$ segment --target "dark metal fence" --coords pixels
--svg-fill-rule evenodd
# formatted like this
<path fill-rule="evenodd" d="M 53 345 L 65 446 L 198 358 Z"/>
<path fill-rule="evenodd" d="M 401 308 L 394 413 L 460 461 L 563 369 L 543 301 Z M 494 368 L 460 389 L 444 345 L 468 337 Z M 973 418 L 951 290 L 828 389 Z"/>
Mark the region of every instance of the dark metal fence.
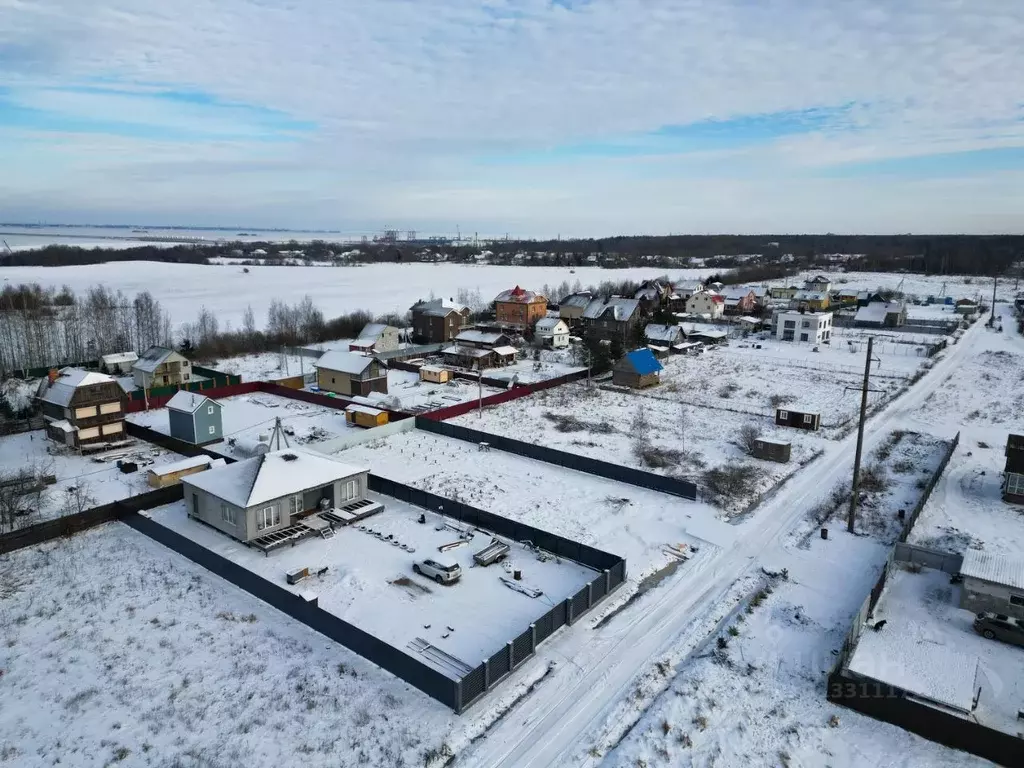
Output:
<path fill-rule="evenodd" d="M 693 500 L 697 499 L 697 486 L 690 481 L 660 475 L 505 437 L 435 420 L 434 415 L 416 416 L 417 428 L 452 438 L 478 444 L 485 443 L 494 448 L 518 455 L 636 486 Z"/>
<path fill-rule="evenodd" d="M 960 439 L 959 430 L 951 442 L 942 460 L 930 478 L 917 503 L 906 520 L 899 538 L 899 542 L 905 542 L 924 507 L 957 447 Z"/>

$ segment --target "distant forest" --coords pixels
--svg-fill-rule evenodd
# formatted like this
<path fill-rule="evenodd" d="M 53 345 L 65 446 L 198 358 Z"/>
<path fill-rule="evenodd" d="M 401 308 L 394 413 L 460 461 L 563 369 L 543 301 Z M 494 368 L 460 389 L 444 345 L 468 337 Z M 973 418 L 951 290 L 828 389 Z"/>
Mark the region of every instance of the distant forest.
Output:
<path fill-rule="evenodd" d="M 353 244 L 280 242 L 186 244 L 167 247 L 148 245 L 124 249 L 82 248 L 60 245 L 0 255 L 0 266 L 57 266 L 140 260 L 180 263 L 205 264 L 212 258 L 231 257 L 243 266 L 292 265 L 329 261 L 337 264 L 427 262 L 510 264 L 520 266 L 598 266 L 608 268 L 643 266 L 671 269 L 695 267 L 719 270 L 741 268 L 765 279 L 794 273 L 803 269 L 828 269 L 840 266 L 847 271 L 904 271 L 931 274 L 1016 275 L 1024 258 L 1024 235 L 891 235 L 824 235 L 706 235 L 624 236 L 601 239 L 494 241 L 472 245 L 452 242 L 409 242 Z"/>

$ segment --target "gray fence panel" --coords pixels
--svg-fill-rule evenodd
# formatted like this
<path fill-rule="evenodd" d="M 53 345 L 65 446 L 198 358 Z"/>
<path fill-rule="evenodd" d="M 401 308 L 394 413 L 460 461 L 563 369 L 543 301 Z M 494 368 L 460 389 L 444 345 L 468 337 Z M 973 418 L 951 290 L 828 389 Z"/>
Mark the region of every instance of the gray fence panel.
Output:
<path fill-rule="evenodd" d="M 530 657 L 534 653 L 532 628 L 526 628 L 528 629 L 524 632 L 513 641 L 513 668 L 517 667 Z"/>
<path fill-rule="evenodd" d="M 935 550 L 910 544 L 904 542 L 900 542 L 895 545 L 893 557 L 895 561 L 911 563 L 953 574 L 959 573 L 963 560 L 962 555 Z"/>
<path fill-rule="evenodd" d="M 555 627 L 553 613 L 555 609 L 553 608 L 535 622 L 536 634 L 536 641 L 538 644 L 549 637 L 554 631 Z"/>
<path fill-rule="evenodd" d="M 610 569 L 611 577 L 611 588 L 613 589 L 622 584 L 625 580 L 625 561 L 620 559 L 619 561 L 611 565 Z"/>
<path fill-rule="evenodd" d="M 511 673 L 510 659 L 507 646 L 497 652 L 489 658 L 490 676 L 490 681 L 492 685 L 498 680 Z"/>
<path fill-rule="evenodd" d="M 588 603 L 589 589 L 585 585 L 572 599 L 572 613 L 574 622 L 580 616 L 587 611 L 589 607 Z"/>
<path fill-rule="evenodd" d="M 605 575 L 603 572 L 591 582 L 591 590 L 592 602 L 595 603 L 601 599 L 606 595 L 605 583 L 606 579 Z"/>
<path fill-rule="evenodd" d="M 481 664 L 461 679 L 461 692 L 460 710 L 464 708 L 481 696 L 486 690 L 486 685 L 485 666 Z"/>

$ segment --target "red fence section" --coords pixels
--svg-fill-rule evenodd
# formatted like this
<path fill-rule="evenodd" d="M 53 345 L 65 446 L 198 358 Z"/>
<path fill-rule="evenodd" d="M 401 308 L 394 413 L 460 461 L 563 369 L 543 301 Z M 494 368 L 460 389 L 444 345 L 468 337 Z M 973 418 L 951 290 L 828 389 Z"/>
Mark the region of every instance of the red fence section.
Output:
<path fill-rule="evenodd" d="M 484 406 L 496 405 L 531 395 L 536 392 L 586 378 L 587 374 L 586 369 L 532 384 L 518 385 L 509 390 L 484 397 L 482 401 Z M 474 400 L 432 411 L 421 415 L 433 421 L 442 421 L 466 414 L 478 408 L 480 404 L 480 400 Z"/>
<path fill-rule="evenodd" d="M 196 393 L 213 398 L 223 398 L 241 394 L 247 394 L 262 390 L 263 382 L 244 382 L 238 384 L 212 388 L 202 390 Z M 128 400 L 125 404 L 125 411 L 129 413 L 147 410 L 147 402 L 143 400 Z M 174 394 L 148 398 L 148 409 L 162 408 L 173 396 Z"/>

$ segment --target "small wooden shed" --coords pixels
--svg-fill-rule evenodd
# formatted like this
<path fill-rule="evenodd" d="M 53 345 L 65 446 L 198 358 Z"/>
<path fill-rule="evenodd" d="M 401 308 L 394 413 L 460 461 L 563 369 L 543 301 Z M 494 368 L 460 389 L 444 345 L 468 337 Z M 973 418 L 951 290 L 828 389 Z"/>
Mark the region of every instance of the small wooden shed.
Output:
<path fill-rule="evenodd" d="M 350 424 L 366 428 L 370 428 L 384 425 L 388 423 L 388 413 L 382 410 L 362 405 L 354 404 L 349 406 L 345 409 L 346 417 L 346 421 Z"/>
<path fill-rule="evenodd" d="M 162 488 L 178 484 L 183 477 L 207 470 L 213 466 L 225 465 L 224 459 L 214 459 L 205 455 L 200 455 L 175 462 L 153 467 L 148 470 L 147 481 L 149 486 L 155 488 Z"/>
<path fill-rule="evenodd" d="M 660 372 L 664 369 L 650 349 L 644 348 L 627 353 L 616 363 L 613 369 L 612 381 L 615 385 L 633 388 L 643 388 L 657 385 L 660 381 Z"/>
<path fill-rule="evenodd" d="M 420 380 L 432 383 L 442 384 L 448 382 L 451 376 L 451 372 L 447 369 L 441 366 L 424 365 L 420 369 Z"/>
<path fill-rule="evenodd" d="M 819 413 L 814 413 L 794 410 L 786 408 L 778 408 L 776 411 L 775 421 L 776 425 L 796 428 L 811 431 L 817 431 L 820 427 L 820 423 L 821 417 Z"/>
<path fill-rule="evenodd" d="M 755 442 L 753 448 L 753 456 L 756 458 L 782 463 L 786 463 L 790 460 L 791 454 L 791 444 L 783 442 L 769 440 L 758 438 Z"/>

